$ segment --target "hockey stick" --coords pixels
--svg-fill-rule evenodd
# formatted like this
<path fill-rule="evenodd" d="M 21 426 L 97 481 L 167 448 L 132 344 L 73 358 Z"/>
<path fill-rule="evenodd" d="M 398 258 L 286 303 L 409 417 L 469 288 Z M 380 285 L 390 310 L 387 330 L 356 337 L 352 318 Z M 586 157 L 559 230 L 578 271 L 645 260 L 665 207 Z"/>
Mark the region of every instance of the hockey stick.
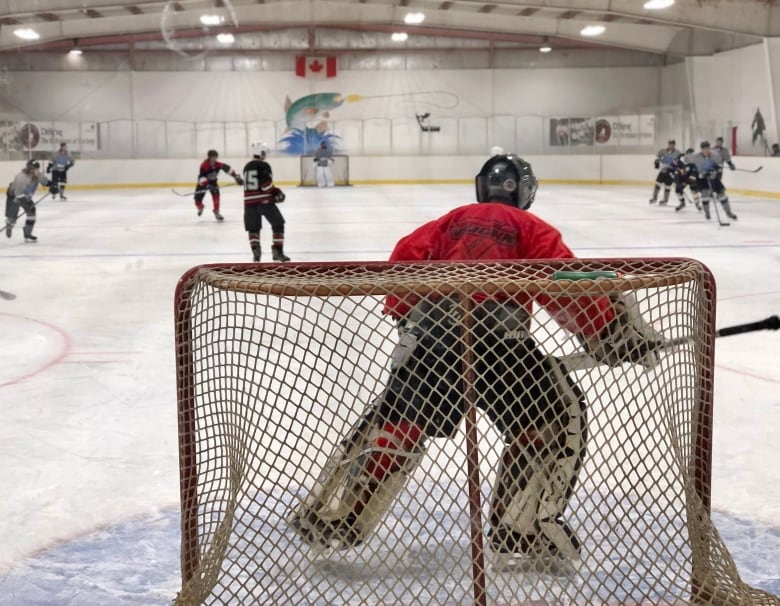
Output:
<path fill-rule="evenodd" d="M 16 299 L 16 295 L 13 293 L 7 291 L 1 290 L 0 291 L 0 299 L 8 300 L 12 300 Z"/>
<path fill-rule="evenodd" d="M 715 336 L 716 338 L 763 330 L 780 330 L 780 317 L 775 315 L 759 321 L 725 327 L 716 331 Z M 568 372 L 579 370 L 587 370 L 603 364 L 583 351 L 558 357 L 559 361 L 563 363 Z M 682 337 L 664 341 L 650 351 L 660 352 L 677 349 L 693 343 L 691 337 Z"/>
<path fill-rule="evenodd" d="M 175 189 L 171 189 L 172 193 L 178 196 L 186 197 L 190 197 L 194 196 L 197 191 L 187 192 L 184 193 L 176 191 Z M 238 184 L 234 182 L 235 183 L 229 183 L 225 185 L 219 185 L 218 188 L 224 188 L 234 186 Z M 210 188 L 207 187 L 206 189 L 202 190 L 204 193 L 209 191 Z"/>
<path fill-rule="evenodd" d="M 757 173 L 762 170 L 763 166 L 759 166 L 758 168 L 751 170 L 752 169 L 748 169 L 734 168 L 733 170 L 741 172 L 756 173 Z"/>
<path fill-rule="evenodd" d="M 712 204 L 714 208 L 717 220 L 720 226 L 730 226 L 730 222 L 725 222 L 721 219 L 718 207 L 719 202 L 716 198 L 711 198 Z M 716 193 L 713 190 L 709 176 L 707 179 L 710 193 L 712 194 Z"/>

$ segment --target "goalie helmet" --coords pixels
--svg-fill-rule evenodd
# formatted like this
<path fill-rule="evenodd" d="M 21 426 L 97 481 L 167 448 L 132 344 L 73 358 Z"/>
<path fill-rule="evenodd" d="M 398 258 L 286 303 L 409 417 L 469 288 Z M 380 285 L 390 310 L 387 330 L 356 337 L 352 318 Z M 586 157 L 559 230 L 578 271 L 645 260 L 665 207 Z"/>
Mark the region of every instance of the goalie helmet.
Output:
<path fill-rule="evenodd" d="M 250 150 L 253 156 L 262 158 L 268 153 L 269 149 L 268 145 L 262 141 L 258 141 L 260 142 L 255 142 L 250 145 Z"/>
<path fill-rule="evenodd" d="M 485 163 L 475 179 L 477 202 L 498 202 L 514 206 L 524 210 L 529 208 L 533 202 L 538 185 L 537 180 L 532 171 L 530 164 L 514 154 L 495 155 Z"/>

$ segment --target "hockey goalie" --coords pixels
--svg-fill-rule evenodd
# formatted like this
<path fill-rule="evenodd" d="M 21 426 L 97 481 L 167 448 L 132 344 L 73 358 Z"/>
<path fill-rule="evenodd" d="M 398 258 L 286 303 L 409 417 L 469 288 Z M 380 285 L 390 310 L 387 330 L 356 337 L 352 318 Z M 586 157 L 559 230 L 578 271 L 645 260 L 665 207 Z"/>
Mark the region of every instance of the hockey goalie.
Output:
<path fill-rule="evenodd" d="M 523 559 L 578 558 L 581 546 L 575 530 L 564 516 L 585 456 L 587 435 L 586 404 L 583 393 L 558 359 L 543 352 L 528 331 L 532 300 L 503 293 L 475 293 L 469 329 L 476 402 L 503 437 L 503 449 L 492 491 L 488 535 L 490 549 L 504 557 Z M 310 494 L 295 508 L 288 522 L 304 541 L 319 550 L 347 549 L 366 540 L 402 489 L 407 478 L 422 461 L 428 440 L 452 437 L 464 414 L 465 379 L 463 369 L 464 326 L 461 302 L 447 295 L 386 297 L 384 311 L 396 320 L 398 339 L 392 354 L 387 383 L 354 427 L 350 429 L 322 471 Z M 529 164 L 511 153 L 490 157 L 476 178 L 477 203 L 462 206 L 424 225 L 397 242 L 390 261 L 558 259 L 574 258 L 557 230 L 529 212 L 538 185 Z M 596 361 L 612 366 L 628 363 L 652 366 L 663 338 L 643 320 L 636 305 L 626 296 L 553 298 L 538 296 L 537 300 L 562 327 L 576 336 Z"/>

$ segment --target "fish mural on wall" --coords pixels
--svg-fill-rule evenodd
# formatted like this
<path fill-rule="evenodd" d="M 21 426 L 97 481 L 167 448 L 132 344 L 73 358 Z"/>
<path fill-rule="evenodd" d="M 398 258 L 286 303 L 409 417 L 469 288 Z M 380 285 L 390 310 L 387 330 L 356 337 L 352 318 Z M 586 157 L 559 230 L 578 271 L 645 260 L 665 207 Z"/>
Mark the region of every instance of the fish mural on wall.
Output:
<path fill-rule="evenodd" d="M 310 154 L 319 147 L 322 141 L 327 142 L 330 148 L 336 151 L 341 137 L 329 130 L 329 122 L 331 118 L 331 111 L 339 108 L 345 103 L 354 103 L 373 98 L 403 97 L 412 102 L 411 97 L 422 95 L 434 95 L 450 97 L 448 103 L 438 103 L 428 100 L 421 103 L 425 104 L 447 109 L 458 105 L 458 96 L 446 91 L 422 92 L 366 96 L 358 94 L 345 95 L 334 92 L 324 92 L 307 95 L 292 101 L 288 95 L 284 104 L 286 128 L 285 134 L 280 138 L 278 151 L 285 154 L 296 155 Z"/>
<path fill-rule="evenodd" d="M 292 102 L 288 96 L 285 101 L 285 118 L 287 129 L 286 133 L 280 140 L 280 152 L 295 155 L 300 155 L 317 149 L 322 141 L 326 141 L 331 148 L 335 150 L 340 139 L 336 134 L 329 132 L 330 111 L 339 107 L 345 102 L 357 102 L 364 98 L 360 95 L 352 95 L 344 96 L 339 93 L 326 92 L 307 95 Z"/>

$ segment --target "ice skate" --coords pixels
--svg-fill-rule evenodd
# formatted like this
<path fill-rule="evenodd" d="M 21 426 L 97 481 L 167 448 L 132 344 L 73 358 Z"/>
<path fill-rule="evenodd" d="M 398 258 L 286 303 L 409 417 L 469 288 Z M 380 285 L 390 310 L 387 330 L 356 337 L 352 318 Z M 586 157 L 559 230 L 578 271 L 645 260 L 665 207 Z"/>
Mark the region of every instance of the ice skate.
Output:
<path fill-rule="evenodd" d="M 221 215 L 219 211 L 215 210 L 214 212 L 214 216 L 217 221 L 220 222 L 224 221 L 224 217 Z"/>
<path fill-rule="evenodd" d="M 12 234 L 13 226 L 13 224 L 9 223 L 8 222 L 5 228 L 5 233 L 8 238 L 11 238 Z"/>
<path fill-rule="evenodd" d="M 63 201 L 67 201 L 67 197 L 63 196 L 65 195 L 60 194 L 60 200 Z"/>
<path fill-rule="evenodd" d="M 201 207 L 197 207 L 197 216 L 199 216 L 200 217 L 203 213 L 204 209 L 201 205 Z"/>
<path fill-rule="evenodd" d="M 649 199 L 649 204 L 655 204 L 657 201 L 658 200 L 654 197 L 653 197 Z"/>
<path fill-rule="evenodd" d="M 684 200 L 680 200 L 680 203 L 675 207 L 675 211 L 678 212 L 685 208 L 686 204 Z"/>
<path fill-rule="evenodd" d="M 327 553 L 347 549 L 358 545 L 363 541 L 360 537 L 361 533 L 355 524 L 356 517 L 354 513 L 349 514 L 345 518 L 336 520 L 325 520 L 321 518 L 313 511 L 303 511 L 290 520 L 290 525 L 303 540 L 314 549 L 321 553 Z"/>
<path fill-rule="evenodd" d="M 290 261 L 290 257 L 286 256 L 280 249 L 274 248 L 272 251 L 272 257 L 274 261 L 286 262 Z"/>
<path fill-rule="evenodd" d="M 24 241 L 28 243 L 37 243 L 38 239 L 37 237 L 31 234 L 27 235 L 27 233 L 24 237 Z"/>
<path fill-rule="evenodd" d="M 252 249 L 253 259 L 254 262 L 260 262 L 261 260 L 261 249 L 258 247 Z"/>
<path fill-rule="evenodd" d="M 711 218 L 709 207 L 708 203 L 707 205 L 703 205 L 703 209 L 704 215 L 707 220 L 710 220 Z"/>
<path fill-rule="evenodd" d="M 502 525 L 489 531 L 490 546 L 496 557 L 495 568 L 501 571 L 516 570 L 556 576 L 569 576 L 574 573 L 573 562 L 578 559 L 581 547 L 580 542 L 567 522 L 558 519 L 546 524 L 548 530 L 544 532 L 538 524 L 535 533 L 522 534 Z"/>
<path fill-rule="evenodd" d="M 729 200 L 725 199 L 721 204 L 728 218 L 732 219 L 733 220 L 737 220 L 737 216 L 733 213 L 731 209 Z"/>

